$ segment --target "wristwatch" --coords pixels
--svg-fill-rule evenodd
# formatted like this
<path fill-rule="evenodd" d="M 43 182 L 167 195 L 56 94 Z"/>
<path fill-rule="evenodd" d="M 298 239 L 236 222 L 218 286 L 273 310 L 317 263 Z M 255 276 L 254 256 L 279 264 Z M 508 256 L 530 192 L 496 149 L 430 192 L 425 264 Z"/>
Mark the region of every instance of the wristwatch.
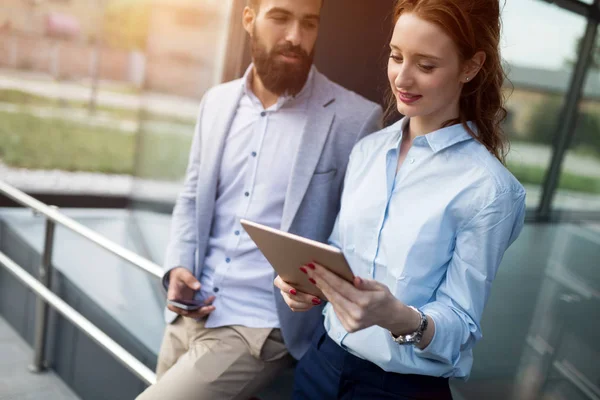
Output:
<path fill-rule="evenodd" d="M 395 342 L 402 345 L 409 344 L 418 344 L 421 340 L 424 332 L 427 328 L 428 322 L 426 315 L 420 310 L 412 306 L 407 306 L 416 312 L 420 315 L 421 321 L 419 326 L 416 331 L 410 334 L 395 336 L 390 330 L 390 334 Z"/>

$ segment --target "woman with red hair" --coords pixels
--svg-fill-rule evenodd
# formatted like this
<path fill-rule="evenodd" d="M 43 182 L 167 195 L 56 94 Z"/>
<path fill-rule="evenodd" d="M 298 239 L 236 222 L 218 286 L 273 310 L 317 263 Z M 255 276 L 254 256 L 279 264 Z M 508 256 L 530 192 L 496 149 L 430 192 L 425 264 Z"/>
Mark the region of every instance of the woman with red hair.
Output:
<path fill-rule="evenodd" d="M 351 155 L 338 217 L 329 242 L 342 250 L 356 277 L 352 284 L 314 262 L 301 268 L 324 294 L 328 302 L 323 310 L 324 322 L 317 330 L 311 347 L 296 368 L 295 399 L 451 399 L 448 378 L 468 378 L 473 362 L 473 347 L 482 336 L 480 322 L 496 273 L 504 253 L 522 231 L 525 209 L 525 190 L 505 167 L 506 140 L 500 127 L 505 115 L 501 88 L 504 78 L 499 50 L 500 28 L 500 8 L 498 0 L 399 0 L 395 9 L 395 24 L 391 40 L 388 73 L 394 106 L 405 116 L 401 121 L 367 137 L 357 144 Z M 307 311 L 322 301 L 298 291 L 278 277 L 275 283 L 293 311 Z"/>

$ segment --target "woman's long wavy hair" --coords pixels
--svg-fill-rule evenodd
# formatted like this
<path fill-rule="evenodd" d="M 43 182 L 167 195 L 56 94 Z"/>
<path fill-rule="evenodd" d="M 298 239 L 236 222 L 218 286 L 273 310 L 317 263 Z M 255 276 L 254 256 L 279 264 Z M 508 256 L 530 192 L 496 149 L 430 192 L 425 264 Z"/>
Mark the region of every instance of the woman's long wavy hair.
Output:
<path fill-rule="evenodd" d="M 486 55 L 485 63 L 475 78 L 465 84 L 461 93 L 459 117 L 445 122 L 442 127 L 461 123 L 471 136 L 480 142 L 497 158 L 504 164 L 508 148 L 508 141 L 501 126 L 507 114 L 504 104 L 502 86 L 506 76 L 502 66 L 499 46 L 501 29 L 499 0 L 398 0 L 394 12 L 394 25 L 403 13 L 411 13 L 442 28 L 455 43 L 462 61 L 471 59 L 479 51 L 483 51 Z M 388 104 L 388 111 L 397 108 L 395 97 L 390 93 Z M 467 125 L 467 121 L 473 121 L 477 129 L 477 134 Z"/>

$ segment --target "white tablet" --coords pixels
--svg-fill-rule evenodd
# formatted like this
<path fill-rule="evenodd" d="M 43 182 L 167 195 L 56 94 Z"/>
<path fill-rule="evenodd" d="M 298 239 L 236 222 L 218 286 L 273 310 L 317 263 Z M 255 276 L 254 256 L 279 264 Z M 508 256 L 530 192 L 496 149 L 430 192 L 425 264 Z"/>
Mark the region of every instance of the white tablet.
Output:
<path fill-rule="evenodd" d="M 242 219 L 241 224 L 268 261 L 283 280 L 298 290 L 325 299 L 320 290 L 308 280 L 308 276 L 300 271 L 300 267 L 314 261 L 330 270 L 348 281 L 353 282 L 354 276 L 343 254 L 338 248 L 250 221 Z"/>

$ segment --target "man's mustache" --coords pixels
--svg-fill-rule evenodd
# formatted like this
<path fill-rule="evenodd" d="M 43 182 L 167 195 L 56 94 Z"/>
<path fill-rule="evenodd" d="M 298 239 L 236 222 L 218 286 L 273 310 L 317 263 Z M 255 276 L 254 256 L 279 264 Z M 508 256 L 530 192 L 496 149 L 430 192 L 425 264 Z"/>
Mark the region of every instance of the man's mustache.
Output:
<path fill-rule="evenodd" d="M 309 57 L 308 53 L 303 50 L 300 46 L 295 46 L 288 43 L 283 45 L 276 46 L 273 50 L 273 54 L 289 56 L 294 56 L 299 58 L 306 59 Z"/>

